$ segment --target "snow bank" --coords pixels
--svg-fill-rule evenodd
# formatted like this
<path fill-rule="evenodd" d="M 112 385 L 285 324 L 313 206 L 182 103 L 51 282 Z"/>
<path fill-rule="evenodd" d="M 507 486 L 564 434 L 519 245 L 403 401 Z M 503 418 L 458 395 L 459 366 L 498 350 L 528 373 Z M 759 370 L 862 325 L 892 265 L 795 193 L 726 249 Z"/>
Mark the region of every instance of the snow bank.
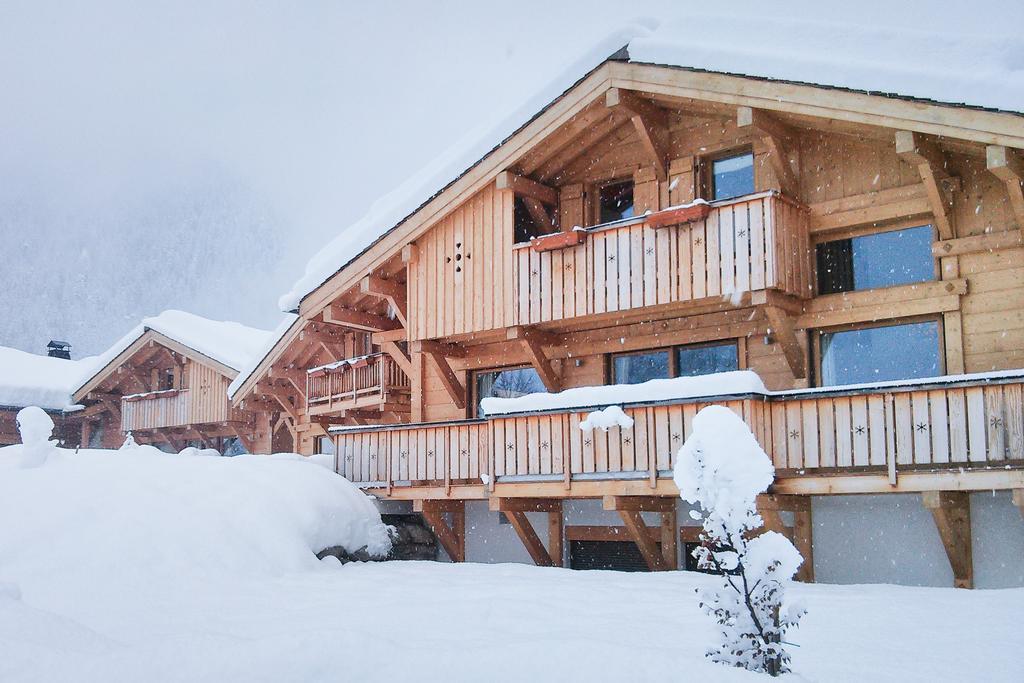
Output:
<path fill-rule="evenodd" d="M 32 405 L 49 410 L 67 410 L 73 407 L 71 396 L 85 375 L 91 375 L 97 366 L 97 357 L 90 357 L 78 360 L 69 360 L 34 354 L 7 347 L 0 347 L 0 406 L 22 407 Z"/>
<path fill-rule="evenodd" d="M 753 393 L 765 394 L 767 391 L 759 376 L 754 371 L 742 370 L 691 377 L 652 380 L 641 384 L 600 386 L 575 388 L 556 393 L 536 393 L 514 398 L 485 398 L 482 402 L 483 411 L 488 416 L 547 410 L 560 410 L 645 402 L 722 396 Z"/>
<path fill-rule="evenodd" d="M 319 466 L 287 456 L 240 456 L 232 458 L 181 457 L 130 445 L 118 450 L 84 450 L 77 452 L 54 448 L 43 467 L 16 470 L 26 444 L 0 448 L 0 533 L 0 580 L 18 585 L 24 598 L 45 609 L 73 609 L 126 593 L 141 606 L 158 597 L 194 590 L 196 582 L 221 582 L 321 568 L 314 552 L 337 544 L 353 552 L 364 547 L 372 554 L 385 554 L 391 543 L 373 502 L 343 478 Z"/>
<path fill-rule="evenodd" d="M 235 370 L 239 370 L 246 366 L 254 355 L 261 351 L 271 336 L 271 332 L 246 326 L 236 322 L 216 321 L 178 310 L 167 310 L 157 316 L 144 318 L 140 324 L 116 342 L 96 359 L 93 371 L 79 381 L 74 388 L 75 392 L 149 330 L 159 333 Z"/>

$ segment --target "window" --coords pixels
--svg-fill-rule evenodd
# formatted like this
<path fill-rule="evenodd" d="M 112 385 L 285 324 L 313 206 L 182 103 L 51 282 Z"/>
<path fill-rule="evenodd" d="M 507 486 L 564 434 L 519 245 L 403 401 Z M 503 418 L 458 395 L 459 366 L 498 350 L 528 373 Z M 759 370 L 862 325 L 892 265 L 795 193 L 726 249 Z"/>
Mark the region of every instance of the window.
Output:
<path fill-rule="evenodd" d="M 670 370 L 670 355 L 667 350 L 659 351 L 617 355 L 613 357 L 613 383 L 618 384 L 636 384 L 645 382 L 650 380 L 668 378 L 672 376 Z"/>
<path fill-rule="evenodd" d="M 157 390 L 168 390 L 176 388 L 175 385 L 175 370 L 171 368 L 168 368 L 159 370 L 158 379 L 158 383 Z"/>
<path fill-rule="evenodd" d="M 671 349 L 614 355 L 612 361 L 613 384 L 635 384 L 657 379 L 686 376 L 695 376 L 737 370 L 739 365 L 737 345 L 733 342 L 682 346 Z"/>
<path fill-rule="evenodd" d="M 631 179 L 607 184 L 600 187 L 598 192 L 599 198 L 599 209 L 598 216 L 600 224 L 607 223 L 632 217 L 634 216 L 634 183 Z"/>
<path fill-rule="evenodd" d="M 712 160 L 711 164 L 712 186 L 712 196 L 714 200 L 724 200 L 755 193 L 753 154 L 749 151 L 742 154 Z"/>
<path fill-rule="evenodd" d="M 506 398 L 513 398 L 533 393 L 542 393 L 548 391 L 536 371 L 532 368 L 526 367 L 476 372 L 474 376 L 474 386 L 475 398 L 474 407 L 476 416 L 482 416 L 483 412 L 480 406 L 482 400 L 489 397 Z"/>
<path fill-rule="evenodd" d="M 516 243 L 525 243 L 536 237 L 554 232 L 553 218 L 550 213 L 548 208 L 538 202 L 534 204 L 532 211 L 523 197 L 516 196 L 514 200 L 514 234 Z"/>
<path fill-rule="evenodd" d="M 315 443 L 315 452 L 318 454 L 334 455 L 335 451 L 333 438 L 330 436 L 319 436 Z"/>
<path fill-rule="evenodd" d="M 821 243 L 817 247 L 818 292 L 824 294 L 901 285 L 931 280 L 936 277 L 931 246 L 933 237 L 931 225 L 926 225 Z"/>
<path fill-rule="evenodd" d="M 676 353 L 676 376 L 695 376 L 737 370 L 738 366 L 738 351 L 735 343 L 676 347 Z"/>
<path fill-rule="evenodd" d="M 842 331 L 819 333 L 821 386 L 830 386 L 938 376 L 941 372 L 939 326 L 937 320 L 920 322 L 867 327 Z"/>

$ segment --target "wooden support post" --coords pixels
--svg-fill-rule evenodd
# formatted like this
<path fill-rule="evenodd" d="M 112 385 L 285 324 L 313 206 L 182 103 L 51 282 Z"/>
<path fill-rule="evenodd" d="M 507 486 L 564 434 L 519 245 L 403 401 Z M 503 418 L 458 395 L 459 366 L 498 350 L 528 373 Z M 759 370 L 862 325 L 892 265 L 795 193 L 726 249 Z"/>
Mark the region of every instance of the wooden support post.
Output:
<path fill-rule="evenodd" d="M 792 541 L 803 558 L 803 562 L 797 572 L 795 579 L 804 582 L 814 582 L 813 533 L 812 511 L 809 505 L 805 510 L 793 510 L 794 524 L 792 531 Z"/>
<path fill-rule="evenodd" d="M 526 354 L 548 391 L 553 393 L 561 390 L 561 377 L 543 351 L 542 344 L 550 341 L 547 335 L 532 329 L 518 326 L 507 329 L 506 338 L 511 341 L 518 340 L 521 344 Z"/>
<path fill-rule="evenodd" d="M 560 500 L 559 502 L 558 510 L 548 512 L 548 554 L 552 561 L 554 566 L 560 567 L 563 566 L 564 551 L 563 550 L 564 518 Z"/>
<path fill-rule="evenodd" d="M 762 494 L 757 497 L 757 509 L 764 522 L 764 529 L 781 533 L 791 541 L 803 557 L 803 562 L 797 572 L 796 580 L 806 582 L 814 582 L 813 536 L 811 505 L 810 497 Z M 780 513 L 783 511 L 791 512 L 794 516 L 794 526 L 785 526 Z"/>
<path fill-rule="evenodd" d="M 415 500 L 414 505 L 414 511 L 422 514 L 441 544 L 445 551 L 453 562 L 465 562 L 465 500 Z M 450 527 L 444 517 L 445 512 L 451 513 L 454 521 Z"/>
<path fill-rule="evenodd" d="M 954 575 L 954 586 L 960 588 L 973 588 L 973 564 L 969 493 L 961 491 L 929 491 L 922 494 L 923 505 L 930 510 L 942 541 Z"/>
<path fill-rule="evenodd" d="M 807 375 L 807 365 L 805 353 L 798 341 L 796 336 L 794 318 L 789 315 L 781 307 L 768 305 L 764 309 L 772 333 L 782 348 L 784 355 L 794 377 L 798 379 L 805 379 Z"/>
<path fill-rule="evenodd" d="M 917 167 L 927 194 L 935 222 L 936 229 L 941 240 L 952 239 L 955 235 L 951 220 L 951 194 L 947 186 L 951 180 L 946 167 L 945 157 L 935 140 L 911 131 L 897 131 L 895 135 L 896 150 L 901 159 Z"/>
<path fill-rule="evenodd" d="M 562 544 L 563 517 L 561 500 L 549 498 L 505 498 L 491 497 L 488 502 L 490 511 L 503 513 L 513 527 L 537 566 L 561 566 L 563 557 Z M 526 516 L 526 512 L 545 512 L 548 516 L 548 546 L 546 550 L 536 532 Z"/>
<path fill-rule="evenodd" d="M 412 362 L 409 356 L 404 353 L 397 343 L 390 341 L 380 343 L 381 350 L 388 354 L 411 380 L 414 372 Z"/>
<path fill-rule="evenodd" d="M 986 150 L 986 165 L 988 170 L 999 178 L 1005 184 L 1008 194 L 1009 201 L 1019 229 L 1024 233 L 1024 159 L 1015 151 L 1002 146 L 988 146 Z"/>
<path fill-rule="evenodd" d="M 460 410 L 465 408 L 466 404 L 466 390 L 451 367 L 446 357 L 438 353 L 432 352 L 426 352 L 422 355 L 427 356 L 441 382 L 455 406 Z"/>
<path fill-rule="evenodd" d="M 658 548 L 657 544 L 648 532 L 640 511 L 621 509 L 618 511 L 632 540 L 636 543 L 649 568 L 653 571 L 663 571 L 669 568 Z"/>
<path fill-rule="evenodd" d="M 670 511 L 661 513 L 661 544 L 662 556 L 665 562 L 667 569 L 672 570 L 678 569 L 678 526 L 677 511 L 675 508 Z"/>
<path fill-rule="evenodd" d="M 525 512 L 505 511 L 503 513 L 511 524 L 533 560 L 537 566 L 553 566 L 552 558 L 536 533 Z"/>

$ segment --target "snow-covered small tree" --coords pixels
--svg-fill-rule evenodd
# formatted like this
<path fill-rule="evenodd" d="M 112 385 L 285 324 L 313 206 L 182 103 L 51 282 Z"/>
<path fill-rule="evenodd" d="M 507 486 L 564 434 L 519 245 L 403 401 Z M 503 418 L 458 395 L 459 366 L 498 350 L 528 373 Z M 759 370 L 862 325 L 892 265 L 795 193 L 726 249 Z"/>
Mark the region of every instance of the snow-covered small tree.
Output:
<path fill-rule="evenodd" d="M 721 406 L 708 406 L 695 415 L 692 433 L 678 453 L 674 477 L 683 499 L 700 507 L 690 514 L 703 523 L 702 544 L 694 553 L 700 567 L 722 576 L 723 584 L 720 589 L 701 591 L 699 604 L 721 626 L 722 644 L 706 653 L 715 661 L 773 675 L 788 672 L 789 656 L 783 646 L 786 630 L 797 625 L 805 610 L 793 605 L 784 614 L 782 610 L 785 588 L 802 562 L 802 556 L 785 536 L 771 531 L 754 535 L 764 524 L 756 509 L 756 499 L 774 480 L 774 466 L 745 423 L 733 411 Z"/>

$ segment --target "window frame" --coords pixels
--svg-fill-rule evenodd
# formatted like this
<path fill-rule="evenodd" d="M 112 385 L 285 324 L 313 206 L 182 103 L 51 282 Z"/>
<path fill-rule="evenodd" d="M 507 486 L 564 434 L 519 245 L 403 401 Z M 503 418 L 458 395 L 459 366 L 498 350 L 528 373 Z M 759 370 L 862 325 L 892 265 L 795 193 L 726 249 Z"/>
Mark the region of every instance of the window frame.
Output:
<path fill-rule="evenodd" d="M 478 396 L 477 379 L 478 374 L 494 373 L 511 370 L 530 369 L 537 371 L 530 363 L 522 363 L 503 366 L 476 369 L 469 371 L 469 380 L 470 388 L 468 392 L 471 400 L 467 402 L 466 413 L 466 417 L 470 419 L 482 419 L 477 413 L 477 407 L 482 399 Z"/>
<path fill-rule="evenodd" d="M 939 363 L 938 373 L 945 376 L 947 366 L 944 321 L 944 315 L 940 313 L 887 319 L 825 327 L 815 328 L 810 336 L 811 352 L 813 357 L 812 370 L 814 375 L 812 386 L 819 388 L 843 385 L 822 385 L 822 379 L 823 375 L 822 368 L 821 338 L 823 334 L 828 334 L 884 327 L 890 327 L 928 322 L 936 323 L 938 334 L 938 352 L 937 356 Z"/>
<path fill-rule="evenodd" d="M 753 194 L 757 194 L 759 190 L 759 176 L 757 172 L 757 158 L 752 144 L 747 144 L 716 151 L 700 156 L 700 195 L 708 201 L 729 201 Z M 753 185 L 751 193 L 725 199 L 718 200 L 714 199 L 715 190 L 714 179 L 714 162 L 746 155 L 748 154 L 752 157 L 752 163 Z"/>
<path fill-rule="evenodd" d="M 941 264 L 941 257 L 933 256 L 933 279 L 914 283 L 908 283 L 868 289 L 857 289 L 841 292 L 826 294 L 821 294 L 819 288 L 817 249 L 820 244 L 847 239 L 851 239 L 927 226 L 931 228 L 933 245 L 939 239 L 934 222 L 908 218 L 902 218 L 891 222 L 887 222 L 882 225 L 860 225 L 828 231 L 824 233 L 812 234 L 811 246 L 813 251 L 811 266 L 813 273 L 814 297 L 821 297 L 840 296 L 854 292 L 882 291 L 894 287 L 904 287 L 925 282 L 934 282 L 942 279 Z"/>
<path fill-rule="evenodd" d="M 608 224 L 601 221 L 601 191 L 606 187 L 620 184 L 629 183 L 633 186 L 634 208 L 635 215 L 636 187 L 635 177 L 632 175 L 622 176 L 616 175 L 609 178 L 590 183 L 587 189 L 589 198 L 588 205 L 589 216 L 587 222 L 587 227 L 591 227 Z M 620 220 L 630 220 L 628 219 L 617 219 Z"/>
<path fill-rule="evenodd" d="M 677 350 L 682 348 L 691 349 L 721 346 L 733 346 L 736 352 L 737 364 L 737 370 L 747 369 L 746 356 L 745 338 L 729 337 L 729 338 L 684 344 L 677 344 L 666 346 L 628 351 L 608 353 L 608 377 L 611 385 L 616 385 L 615 358 L 651 354 L 659 352 L 668 352 L 669 379 L 680 377 L 679 371 Z"/>

